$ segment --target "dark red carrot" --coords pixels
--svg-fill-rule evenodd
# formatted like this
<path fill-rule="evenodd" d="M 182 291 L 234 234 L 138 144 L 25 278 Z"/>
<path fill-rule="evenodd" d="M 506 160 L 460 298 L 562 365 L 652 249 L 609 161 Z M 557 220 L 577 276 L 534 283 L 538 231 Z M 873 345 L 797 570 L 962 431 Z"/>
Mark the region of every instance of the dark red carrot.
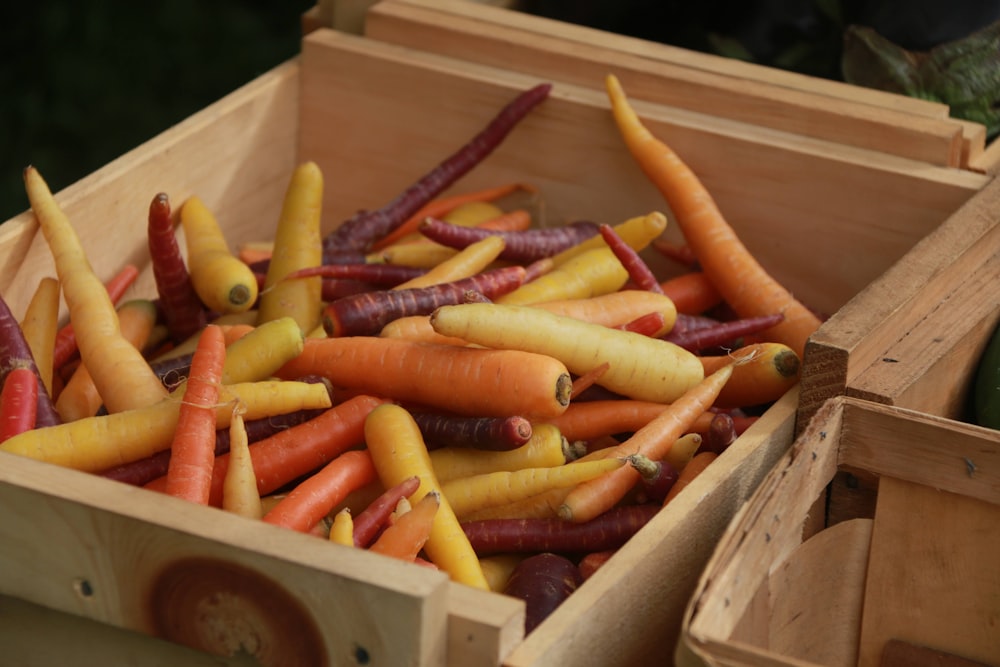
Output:
<path fill-rule="evenodd" d="M 578 566 L 581 575 L 584 581 L 588 579 L 614 555 L 617 550 L 612 549 L 592 552 L 587 554 L 580 558 Z"/>
<path fill-rule="evenodd" d="M 341 298 L 379 290 L 384 288 L 384 286 L 351 279 L 323 279 L 321 285 L 321 299 L 325 302 L 329 302 Z"/>
<path fill-rule="evenodd" d="M 42 379 L 28 343 L 18 321 L 14 316 L 5 300 L 0 296 L 0 387 L 4 384 L 8 375 L 14 368 L 23 367 L 28 368 L 34 375 L 37 383 L 35 424 L 40 427 L 59 424 L 61 420 L 55 408 L 54 403 Z"/>
<path fill-rule="evenodd" d="M 655 311 L 639 317 L 631 321 L 624 324 L 620 328 L 624 330 L 648 336 L 653 336 L 663 330 L 665 323 L 665 319 L 662 311 Z"/>
<path fill-rule="evenodd" d="M 340 225 L 323 239 L 324 263 L 335 263 L 337 255 L 347 256 L 366 252 L 375 241 L 390 233 L 424 205 L 485 159 L 532 109 L 547 98 L 552 84 L 543 83 L 521 92 L 510 102 L 472 139 L 381 208 L 371 211 L 360 211 Z"/>
<path fill-rule="evenodd" d="M 37 405 L 37 395 L 39 384 L 37 376 L 27 366 L 17 366 L 7 373 L 0 391 L 0 443 L 20 433 L 33 429 L 36 423 Z"/>
<path fill-rule="evenodd" d="M 709 326 L 676 326 L 661 338 L 694 352 L 722 346 L 737 347 L 742 337 L 763 331 L 782 321 L 785 317 L 780 312 L 775 314 L 750 317 L 718 322 Z M 678 321 L 683 321 L 679 315 Z"/>
<path fill-rule="evenodd" d="M 385 490 L 353 518 L 353 536 L 355 546 L 366 548 L 371 544 L 388 521 L 390 516 L 402 498 L 407 498 L 415 493 L 420 484 L 420 477 L 412 476 Z"/>
<path fill-rule="evenodd" d="M 676 481 L 679 473 L 670 463 L 664 460 L 654 461 L 644 457 L 637 457 L 632 463 L 640 473 L 641 495 L 645 502 L 651 502 L 662 503 L 670 489 Z"/>
<path fill-rule="evenodd" d="M 680 243 L 674 242 L 664 239 L 656 239 L 652 241 L 651 246 L 665 257 L 688 269 L 698 269 L 698 262 L 694 253 L 686 243 Z"/>
<path fill-rule="evenodd" d="M 358 263 L 356 264 L 335 264 L 304 268 L 287 274 L 282 280 L 289 280 L 319 276 L 326 279 L 350 279 L 382 286 L 395 286 L 426 273 L 426 269 L 408 266 L 376 263 Z"/>
<path fill-rule="evenodd" d="M 564 556 L 552 553 L 540 553 L 526 558 L 516 565 L 503 590 L 504 594 L 523 600 L 525 604 L 525 635 L 531 632 L 576 590 L 583 581 L 583 576 L 575 563 Z"/>
<path fill-rule="evenodd" d="M 169 197 L 161 192 L 154 196 L 149 208 L 147 230 L 147 242 L 160 308 L 171 339 L 176 343 L 183 341 L 204 327 L 206 323 L 206 308 L 194 290 L 187 267 L 176 238 Z"/>
<path fill-rule="evenodd" d="M 611 225 L 601 224 L 598 229 L 605 242 L 621 263 L 626 270 L 630 279 L 638 289 L 649 291 L 662 294 L 663 291 L 656 276 L 635 249 L 622 238 Z"/>
<path fill-rule="evenodd" d="M 701 445 L 698 451 L 711 451 L 720 456 L 738 437 L 736 423 L 732 415 L 720 411 L 713 416 Z"/>
<path fill-rule="evenodd" d="M 78 352 L 76 336 L 71 323 L 66 323 L 57 331 L 53 353 L 53 369 L 58 370 Z M 112 303 L 116 304 L 121 300 L 127 290 L 135 281 L 139 274 L 139 268 L 133 264 L 126 264 L 104 284 Z"/>
<path fill-rule="evenodd" d="M 527 264 L 526 269 L 525 282 L 529 282 L 551 271 L 555 264 L 554 260 L 550 257 L 546 257 Z"/>
<path fill-rule="evenodd" d="M 581 553 L 618 548 L 628 540 L 657 513 L 661 506 L 651 503 L 639 505 L 624 505 L 615 507 L 586 522 L 576 523 L 559 519 L 487 519 L 462 523 L 462 527 L 477 554 L 481 556 L 507 552 L 521 553 L 532 552 Z"/>
<path fill-rule="evenodd" d="M 501 231 L 461 225 L 434 218 L 427 218 L 417 227 L 423 235 L 439 244 L 458 249 L 462 249 L 489 236 L 502 236 L 505 241 L 504 250 L 499 254 L 498 259 L 527 263 L 555 255 L 563 250 L 596 235 L 598 231 L 598 225 L 590 221 L 577 221 L 561 226 L 545 228 L 534 228 L 517 231 Z"/>
<path fill-rule="evenodd" d="M 468 447 L 496 451 L 504 451 L 514 449 L 526 443 L 532 436 L 532 425 L 528 419 L 518 416 L 494 417 L 469 417 L 425 411 L 412 410 L 411 413 L 419 428 L 428 448 L 451 447 Z"/>
<path fill-rule="evenodd" d="M 389 322 L 404 316 L 429 314 L 442 305 L 461 304 L 466 291 L 475 290 L 492 299 L 509 292 L 522 284 L 525 273 L 523 266 L 515 265 L 491 270 L 466 278 L 421 288 L 393 290 L 382 290 L 346 297 L 330 302 L 324 310 L 322 320 L 325 331 L 332 337 L 376 334 Z"/>

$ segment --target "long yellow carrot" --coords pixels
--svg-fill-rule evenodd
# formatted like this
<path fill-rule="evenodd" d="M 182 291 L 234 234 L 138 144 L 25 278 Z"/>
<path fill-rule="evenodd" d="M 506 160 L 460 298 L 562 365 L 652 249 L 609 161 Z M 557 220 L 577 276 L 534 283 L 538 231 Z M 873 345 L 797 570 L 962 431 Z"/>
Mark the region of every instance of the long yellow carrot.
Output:
<path fill-rule="evenodd" d="M 631 218 L 613 226 L 614 231 L 631 247 L 637 251 L 643 250 L 662 234 L 667 225 L 667 219 L 665 215 L 657 210 L 648 214 Z M 553 262 L 557 266 L 582 253 L 593 249 L 608 248 L 602 236 L 598 234 L 553 256 Z"/>
<path fill-rule="evenodd" d="M 46 182 L 35 168 L 30 166 L 24 170 L 24 180 L 30 203 L 51 251 L 83 362 L 87 365 L 108 411 L 112 413 L 149 406 L 163 399 L 168 393 L 139 350 L 122 336 L 115 307 L 102 281 L 95 275 L 78 236 L 68 218 L 55 200 Z"/>
<path fill-rule="evenodd" d="M 493 262 L 506 246 L 504 238 L 500 236 L 490 236 L 467 246 L 425 273 L 396 286 L 392 289 L 405 289 L 428 286 L 452 281 L 468 277 L 480 272 Z"/>
<path fill-rule="evenodd" d="M 528 442 L 514 449 L 502 451 L 491 451 L 467 447 L 441 447 L 430 451 L 431 461 L 438 479 L 443 483 L 452 479 L 500 471 L 512 471 L 524 468 L 553 467 L 567 463 L 568 444 L 556 425 L 540 423 L 532 427 L 532 433 Z"/>
<path fill-rule="evenodd" d="M 303 333 L 313 330 L 320 322 L 322 278 L 316 277 L 285 281 L 284 277 L 296 270 L 317 266 L 322 263 L 322 250 L 320 225 L 324 183 L 322 173 L 317 163 L 309 161 L 300 165 L 294 170 L 284 197 L 283 205 L 276 230 L 273 249 L 258 307 L 258 323 L 263 323 L 285 316 L 290 316 L 296 321 Z"/>
<path fill-rule="evenodd" d="M 549 272 L 496 299 L 497 303 L 516 305 L 526 305 L 560 299 L 589 297 L 618 291 L 627 281 L 629 277 L 628 273 L 611 249 L 606 246 L 585 251 L 556 266 Z"/>
<path fill-rule="evenodd" d="M 57 279 L 47 276 L 41 279 L 28 305 L 21 323 L 22 332 L 31 352 L 40 376 L 47 392 L 52 395 L 52 386 L 54 362 L 54 348 L 58 324 L 58 316 L 60 301 L 60 287 Z"/>

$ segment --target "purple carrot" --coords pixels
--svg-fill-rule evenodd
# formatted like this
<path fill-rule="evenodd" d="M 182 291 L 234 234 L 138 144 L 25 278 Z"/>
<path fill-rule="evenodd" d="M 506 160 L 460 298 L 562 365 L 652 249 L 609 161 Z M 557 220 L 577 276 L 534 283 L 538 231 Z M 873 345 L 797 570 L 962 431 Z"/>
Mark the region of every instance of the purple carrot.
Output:
<path fill-rule="evenodd" d="M 462 298 L 462 303 L 492 303 L 492 300 L 477 290 L 466 290 Z"/>
<path fill-rule="evenodd" d="M 168 194 L 160 192 L 154 197 L 149 208 L 147 230 L 147 242 L 160 308 L 171 339 L 176 343 L 184 340 L 203 328 L 206 322 L 206 308 L 194 290 L 188 270 L 176 239 Z"/>
<path fill-rule="evenodd" d="M 325 302 L 329 302 L 340 298 L 381 290 L 383 286 L 356 280 L 346 279 L 324 279 L 321 284 L 321 299 Z"/>
<path fill-rule="evenodd" d="M 626 270 L 630 279 L 639 289 L 662 294 L 663 291 L 657 278 L 636 250 L 627 243 L 617 232 L 613 227 L 607 224 L 601 224 L 599 228 L 600 233 L 605 242 L 615 255 Z"/>
<path fill-rule="evenodd" d="M 11 311 L 6 301 L 0 296 L 0 387 L 12 369 L 19 366 L 26 367 L 34 373 L 37 379 L 38 385 L 35 425 L 41 427 L 59 424 L 61 420 L 55 409 L 53 400 L 42 379 L 29 345 L 19 323 Z"/>
<path fill-rule="evenodd" d="M 426 273 L 426 269 L 408 266 L 377 263 L 359 263 L 355 264 L 335 264 L 304 268 L 287 274 L 283 280 L 288 280 L 318 276 L 327 279 L 351 279 L 384 286 L 394 286 L 420 276 Z"/>
<path fill-rule="evenodd" d="M 575 553 L 584 553 L 618 548 L 626 542 L 654 516 L 660 508 L 660 504 L 647 504 L 617 506 L 586 522 L 576 523 L 557 518 L 547 519 L 487 519 L 463 522 L 462 527 L 474 550 L 480 557 L 500 553 L 551 552 L 568 554 Z"/>
<path fill-rule="evenodd" d="M 530 421 L 521 416 L 493 417 L 469 417 L 424 411 L 413 411 L 413 416 L 429 448 L 450 447 L 465 447 L 499 451 L 511 450 L 524 445 L 532 436 L 532 426 Z"/>
<path fill-rule="evenodd" d="M 375 335 L 389 322 L 404 316 L 429 314 L 439 306 L 462 303 L 465 291 L 476 290 L 491 299 L 511 291 L 522 284 L 525 270 L 522 266 L 514 265 L 491 270 L 466 278 L 426 287 L 396 290 L 382 290 L 345 297 L 328 303 L 323 314 L 323 326 L 329 336 Z"/>
<path fill-rule="evenodd" d="M 100 476 L 136 486 L 142 486 L 165 475 L 169 466 L 171 451 L 167 449 L 145 458 L 118 466 L 102 472 Z M 245 425 L 249 443 L 256 442 L 282 430 L 302 423 L 322 413 L 323 409 L 301 410 L 276 416 L 247 421 Z M 221 456 L 229 451 L 230 435 L 228 429 L 217 429 L 216 434 L 215 456 Z"/>
<path fill-rule="evenodd" d="M 362 510 L 353 520 L 353 536 L 355 545 L 362 548 L 367 548 L 372 543 L 386 523 L 399 502 L 402 498 L 411 496 L 420 486 L 420 477 L 412 476 L 385 490 Z"/>
<path fill-rule="evenodd" d="M 536 228 L 512 231 L 493 230 L 454 224 L 437 218 L 429 217 L 421 222 L 418 229 L 424 236 L 444 246 L 461 249 L 490 236 L 501 236 L 505 241 L 505 246 L 497 259 L 527 263 L 552 256 L 597 234 L 599 227 L 596 223 L 589 221 L 577 221 L 562 226 L 547 228 Z"/>
<path fill-rule="evenodd" d="M 571 595 L 582 583 L 584 578 L 577 564 L 564 556 L 551 553 L 540 553 L 521 560 L 512 571 L 503 589 L 503 594 L 523 600 L 525 604 L 524 634 L 529 634 Z"/>
<path fill-rule="evenodd" d="M 720 411 L 713 416 L 701 445 L 698 451 L 712 451 L 719 456 L 738 438 L 736 423 L 732 415 L 727 412 Z"/>
<path fill-rule="evenodd" d="M 188 376 L 193 355 L 193 352 L 177 355 L 150 362 L 150 366 L 156 376 L 159 377 L 165 388 L 171 390 L 183 382 Z"/>
<path fill-rule="evenodd" d="M 336 263 L 338 256 L 362 255 L 377 240 L 394 230 L 427 203 L 484 160 L 532 109 L 547 98 L 552 84 L 542 83 L 522 92 L 502 109 L 478 134 L 383 207 L 372 211 L 360 211 L 340 225 L 323 239 L 324 263 Z"/>
<path fill-rule="evenodd" d="M 640 474 L 640 480 L 642 495 L 646 502 L 662 503 L 670 489 L 677 480 L 679 473 L 670 463 L 664 460 L 654 461 L 639 454 L 631 457 L 632 464 Z"/>
<path fill-rule="evenodd" d="M 784 319 L 784 315 L 780 313 L 723 321 L 711 326 L 696 326 L 678 329 L 676 326 L 662 338 L 690 351 L 695 352 L 721 346 L 736 345 L 742 337 L 763 331 L 779 323 Z"/>

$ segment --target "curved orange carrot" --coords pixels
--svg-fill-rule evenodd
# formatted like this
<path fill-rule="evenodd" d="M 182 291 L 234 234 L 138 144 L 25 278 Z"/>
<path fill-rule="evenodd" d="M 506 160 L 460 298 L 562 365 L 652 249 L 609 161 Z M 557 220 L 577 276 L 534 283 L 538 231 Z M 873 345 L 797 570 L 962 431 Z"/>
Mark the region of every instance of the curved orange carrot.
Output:
<path fill-rule="evenodd" d="M 559 428 L 560 432 L 570 441 L 595 439 L 603 436 L 637 431 L 662 413 L 670 405 L 663 403 L 626 399 L 608 399 L 587 401 L 571 402 L 562 415 L 545 421 Z M 713 413 L 707 411 L 697 417 L 688 430 L 696 432 L 703 432 L 707 430 Z"/>
<path fill-rule="evenodd" d="M 680 471 L 677 479 L 672 486 L 663 501 L 664 506 L 670 502 L 714 461 L 719 456 L 714 452 L 706 451 L 695 454 L 691 459 Z"/>
<path fill-rule="evenodd" d="M 652 460 L 663 460 L 675 441 L 688 431 L 698 416 L 707 411 L 732 374 L 733 363 L 718 370 L 687 391 L 655 418 L 618 446 L 602 450 L 606 456 L 625 457 L 632 454 L 640 454 Z M 602 476 L 579 485 L 568 494 L 559 510 L 560 518 L 574 522 L 585 522 L 603 513 L 619 502 L 640 479 L 638 471 L 632 466 L 623 466 Z"/>
<path fill-rule="evenodd" d="M 376 471 L 370 453 L 366 450 L 352 450 L 340 454 L 321 469 L 300 483 L 263 516 L 262 521 L 302 532 L 310 530 L 351 492 L 377 479 Z"/>
<path fill-rule="evenodd" d="M 789 347 L 781 343 L 767 342 L 747 345 L 725 356 L 699 356 L 703 366 L 708 373 L 734 360 L 742 360 L 734 369 L 733 375 L 716 400 L 716 406 L 726 408 L 757 406 L 778 400 L 798 382 L 801 363 L 799 356 Z"/>
<path fill-rule="evenodd" d="M 436 514 L 440 506 L 440 493 L 431 490 L 383 531 L 368 550 L 384 555 L 408 561 L 414 560 L 423 548 L 430 536 Z"/>
<path fill-rule="evenodd" d="M 807 338 L 820 326 L 820 320 L 765 270 L 748 250 L 724 217 L 704 185 L 676 153 L 646 128 L 630 105 L 616 77 L 609 74 L 605 80 L 614 118 L 629 151 L 650 180 L 663 194 L 687 242 L 697 257 L 700 265 L 727 302 L 742 318 L 781 312 L 786 318 L 770 330 L 769 337 L 788 345 L 802 357 Z"/>
<path fill-rule="evenodd" d="M 327 377 L 336 386 L 364 391 L 376 395 L 473 416 L 520 416 L 546 418 L 562 414 L 568 403 L 572 382 L 565 365 L 549 356 L 527 352 L 417 343 L 401 339 L 362 336 L 305 340 L 302 353 L 279 369 L 277 376 L 287 378 L 321 375 Z"/>
<path fill-rule="evenodd" d="M 693 315 L 698 315 L 722 303 L 722 296 L 704 273 L 700 271 L 690 271 L 666 280 L 660 283 L 661 291 L 672 300 L 678 313 Z"/>

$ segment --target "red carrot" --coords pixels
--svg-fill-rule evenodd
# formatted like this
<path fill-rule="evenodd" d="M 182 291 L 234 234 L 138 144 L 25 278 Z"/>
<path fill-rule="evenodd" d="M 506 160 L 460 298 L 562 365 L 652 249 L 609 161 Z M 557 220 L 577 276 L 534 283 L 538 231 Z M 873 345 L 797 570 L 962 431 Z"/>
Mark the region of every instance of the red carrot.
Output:
<path fill-rule="evenodd" d="M 697 269 L 698 263 L 695 254 L 687 244 L 674 242 L 662 238 L 651 241 L 651 246 L 665 257 L 672 260 L 682 266 L 689 269 Z"/>
<path fill-rule="evenodd" d="M 370 454 L 367 450 L 353 450 L 342 453 L 299 484 L 262 517 L 263 522 L 303 532 L 311 529 L 352 491 L 376 480 L 377 476 Z"/>
<path fill-rule="evenodd" d="M 591 552 L 585 555 L 579 560 L 578 567 L 584 582 L 606 563 L 616 553 L 616 549 L 609 550 L 604 550 Z"/>
<path fill-rule="evenodd" d="M 720 456 L 737 438 L 737 431 L 735 419 L 729 413 L 723 412 L 718 412 L 712 418 L 699 451 L 711 451 Z"/>
<path fill-rule="evenodd" d="M 454 248 L 461 249 L 486 237 L 496 235 L 503 237 L 505 241 L 505 247 L 497 259 L 528 263 L 546 257 L 550 257 L 597 234 L 598 224 L 588 221 L 577 221 L 561 226 L 546 228 L 535 228 L 518 231 L 499 231 L 455 224 L 435 218 L 427 218 L 418 227 L 419 231 L 428 238 L 442 245 Z"/>
<path fill-rule="evenodd" d="M 47 390 L 36 365 L 30 347 L 18 322 L 4 299 L 0 296 L 0 384 L 5 383 L 7 377 L 13 369 L 22 366 L 28 368 L 36 378 L 37 385 L 35 422 L 38 427 L 59 424 L 61 420 L 55 408 L 52 398 Z"/>
<path fill-rule="evenodd" d="M 491 299 L 512 291 L 522 284 L 525 273 L 524 267 L 514 265 L 491 270 L 467 278 L 421 288 L 394 290 L 384 290 L 347 297 L 329 303 L 323 312 L 323 326 L 329 336 L 333 337 L 377 334 L 389 321 L 410 315 L 428 315 L 441 305 L 462 303 L 466 290 L 476 290 Z"/>
<path fill-rule="evenodd" d="M 215 446 L 216 418 L 215 406 L 217 402 L 226 351 L 222 330 L 217 325 L 207 325 L 199 338 L 198 345 L 192 359 L 191 370 L 178 415 L 177 424 L 170 450 L 171 456 L 166 477 L 166 494 L 207 505 L 210 495 Z"/>
<path fill-rule="evenodd" d="M 429 449 L 444 447 L 467 447 L 497 451 L 511 450 L 523 445 L 532 437 L 532 425 L 528 419 L 518 416 L 496 417 L 471 417 L 415 410 L 410 411 L 418 426 Z"/>
<path fill-rule="evenodd" d="M 31 369 L 25 366 L 17 366 L 9 371 L 4 379 L 0 396 L 0 443 L 13 436 L 31 429 L 35 427 L 37 407 L 37 394 L 39 387 L 38 377 Z"/>
<path fill-rule="evenodd" d="M 380 531 L 385 525 L 400 499 L 409 497 L 416 491 L 420 484 L 420 477 L 412 476 L 385 490 L 362 510 L 353 520 L 353 535 L 355 546 L 365 548 L 369 546 Z"/>
<path fill-rule="evenodd" d="M 649 336 L 652 336 L 662 331 L 665 325 L 665 317 L 661 311 L 656 311 L 641 316 L 631 321 L 624 324 L 620 328 L 624 330 Z"/>
<path fill-rule="evenodd" d="M 346 255 L 362 253 L 368 250 L 373 242 L 385 236 L 404 223 L 410 216 L 485 159 L 532 109 L 547 98 L 552 86 L 546 83 L 537 85 L 521 93 L 501 110 L 475 137 L 384 206 L 374 211 L 361 211 L 340 225 L 323 239 L 324 263 L 332 263 L 331 258 L 337 254 Z"/>
<path fill-rule="evenodd" d="M 58 370 L 78 352 L 75 332 L 71 324 L 67 323 L 57 332 L 53 354 L 53 369 Z M 132 264 L 126 264 L 104 284 L 112 303 L 116 304 L 120 301 L 126 291 L 135 281 L 139 274 L 138 267 Z"/>
<path fill-rule="evenodd" d="M 294 271 L 286 275 L 283 280 L 289 280 L 319 276 L 326 279 L 350 279 L 383 286 L 394 286 L 426 273 L 426 269 L 401 265 L 397 265 L 374 263 L 357 263 L 355 264 L 332 264 L 306 268 Z"/>
<path fill-rule="evenodd" d="M 628 273 L 631 280 L 639 289 L 663 294 L 658 280 L 649 267 L 635 249 L 620 236 L 611 225 L 601 224 L 598 229 L 605 242 L 622 264 Z"/>
<path fill-rule="evenodd" d="M 161 310 L 171 339 L 176 343 L 183 341 L 206 325 L 206 308 L 194 290 L 188 271 L 175 234 L 168 194 L 158 193 L 153 199 L 149 208 L 147 231 L 149 254 Z"/>
<path fill-rule="evenodd" d="M 721 346 L 727 346 L 738 347 L 742 337 L 767 330 L 784 319 L 784 315 L 779 313 L 768 315 L 755 316 L 726 321 L 721 321 L 708 326 L 684 326 L 683 322 L 687 319 L 678 315 L 678 322 L 682 323 L 680 327 L 675 324 L 674 329 L 667 333 L 662 338 L 691 351 L 698 351 Z"/>
<path fill-rule="evenodd" d="M 642 457 L 632 463 L 641 474 L 641 482 L 642 496 L 645 502 L 653 502 L 662 503 L 669 491 L 677 480 L 679 473 L 670 463 L 664 460 L 655 461 Z"/>
<path fill-rule="evenodd" d="M 477 554 L 481 556 L 509 552 L 535 552 L 578 553 L 614 549 L 621 546 L 654 516 L 659 509 L 659 505 L 648 503 L 640 505 L 624 505 L 615 507 L 586 522 L 575 523 L 559 519 L 488 519 L 464 522 L 462 527 Z"/>

